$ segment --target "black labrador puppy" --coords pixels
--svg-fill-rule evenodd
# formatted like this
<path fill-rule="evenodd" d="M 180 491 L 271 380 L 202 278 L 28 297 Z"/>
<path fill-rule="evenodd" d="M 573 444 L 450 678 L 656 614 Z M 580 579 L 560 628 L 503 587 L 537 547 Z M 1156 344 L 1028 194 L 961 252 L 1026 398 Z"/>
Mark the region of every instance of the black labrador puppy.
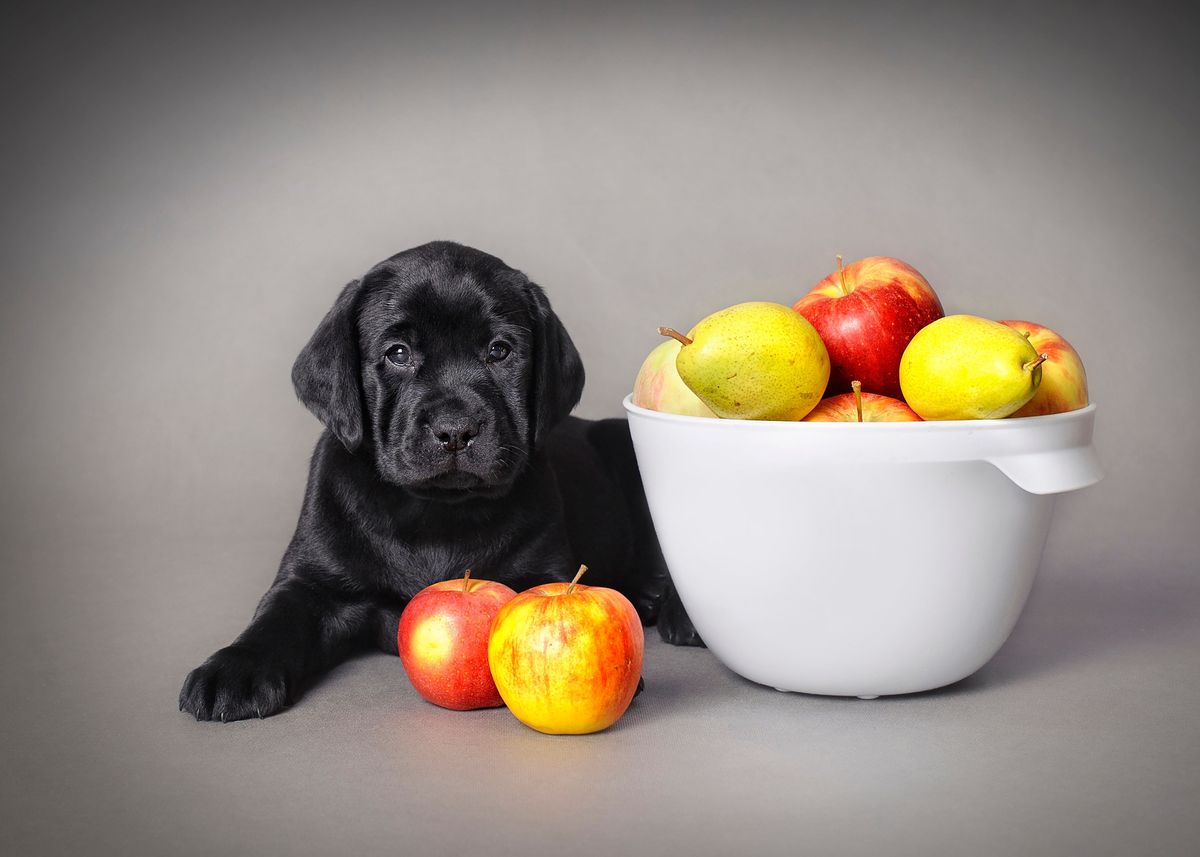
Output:
<path fill-rule="evenodd" d="M 518 591 L 540 583 L 569 580 L 581 562 L 590 566 L 585 583 L 616 588 L 631 600 L 646 625 L 657 621 L 661 637 L 672 643 L 702 645 L 673 590 L 650 520 L 627 426 L 622 418 L 590 421 L 568 416 L 584 389 L 584 369 L 576 349 L 541 288 L 494 256 L 452 242 L 434 242 L 394 255 L 346 286 L 299 356 L 291 373 L 299 399 L 327 426 L 314 452 L 299 524 L 276 577 L 245 632 L 186 676 L 179 705 L 200 720 L 231 720 L 272 715 L 294 701 L 314 679 L 356 651 L 374 647 L 396 655 L 398 616 L 408 600 L 427 585 L 472 571 L 478 576 L 501 581 Z"/>

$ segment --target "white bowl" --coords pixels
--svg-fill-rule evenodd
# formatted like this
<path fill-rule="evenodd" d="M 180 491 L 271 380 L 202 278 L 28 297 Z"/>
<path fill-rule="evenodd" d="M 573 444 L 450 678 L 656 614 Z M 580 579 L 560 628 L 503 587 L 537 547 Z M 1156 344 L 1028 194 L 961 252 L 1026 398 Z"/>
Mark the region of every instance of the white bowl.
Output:
<path fill-rule="evenodd" d="M 985 665 L 1008 637 L 1029 594 L 1048 532 L 1056 494 L 1096 484 L 1103 474 L 1091 442 L 1096 405 L 1068 413 L 1019 419 L 896 423 L 819 423 L 724 420 L 660 413 L 635 406 L 627 396 L 624 403 L 651 513 L 674 584 L 699 634 L 721 662 L 746 678 L 786 691 L 868 697 L 928 690 L 960 680 Z"/>

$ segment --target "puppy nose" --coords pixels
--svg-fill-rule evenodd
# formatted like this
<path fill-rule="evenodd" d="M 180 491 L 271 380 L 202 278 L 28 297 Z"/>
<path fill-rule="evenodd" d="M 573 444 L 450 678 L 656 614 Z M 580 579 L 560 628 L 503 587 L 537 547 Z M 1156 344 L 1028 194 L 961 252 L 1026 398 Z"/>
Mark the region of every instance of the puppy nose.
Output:
<path fill-rule="evenodd" d="M 464 416 L 452 416 L 435 419 L 430 425 L 431 430 L 446 452 L 456 452 L 467 448 L 479 433 L 479 422 Z"/>

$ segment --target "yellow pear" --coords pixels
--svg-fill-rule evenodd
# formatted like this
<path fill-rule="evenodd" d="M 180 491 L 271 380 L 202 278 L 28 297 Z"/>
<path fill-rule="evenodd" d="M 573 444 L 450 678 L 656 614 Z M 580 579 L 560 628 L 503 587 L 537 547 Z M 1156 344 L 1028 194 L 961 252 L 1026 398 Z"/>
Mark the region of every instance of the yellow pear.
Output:
<path fill-rule="evenodd" d="M 1006 417 L 1019 409 L 1035 395 L 1042 378 L 1041 364 L 1045 359 L 1021 333 L 998 322 L 970 315 L 951 315 L 933 322 L 920 330 L 907 346 L 901 358 L 899 374 L 901 388 L 908 405 L 925 420 L 993 419 Z"/>
<path fill-rule="evenodd" d="M 767 302 L 748 302 L 729 307 L 704 318 L 685 336 L 669 328 L 659 328 L 659 332 L 677 339 L 682 345 L 675 364 L 682 381 L 715 413 L 722 418 L 769 420 L 802 420 L 820 400 L 828 382 L 830 367 L 828 353 L 817 331 L 804 317 L 785 305 Z"/>

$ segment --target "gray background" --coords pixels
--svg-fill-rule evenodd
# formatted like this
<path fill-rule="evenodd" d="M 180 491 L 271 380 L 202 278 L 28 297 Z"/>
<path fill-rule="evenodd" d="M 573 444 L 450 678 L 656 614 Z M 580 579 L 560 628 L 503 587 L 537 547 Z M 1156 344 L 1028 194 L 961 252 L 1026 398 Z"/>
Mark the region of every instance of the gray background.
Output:
<path fill-rule="evenodd" d="M 1200 584 L 1196 579 L 1198 309 L 1195 255 L 1200 218 L 1196 27 L 1170 8 L 1020 5 L 985 11 L 948 6 L 740 5 L 736 12 L 694 4 L 561 10 L 481 5 L 246 8 L 209 4 L 15 8 L 5 16 L 3 174 L 0 502 L 2 537 L 0 852 L 16 854 L 629 853 L 1186 854 L 1200 849 Z M 498 254 L 544 285 L 582 352 L 590 378 L 579 414 L 615 415 L 659 323 L 685 327 L 714 309 L 748 298 L 792 302 L 832 268 L 834 255 L 896 254 L 925 272 L 949 310 L 1038 321 L 1064 332 L 1086 359 L 1108 479 L 1062 501 L 1029 608 L 1002 653 L 977 675 L 945 691 L 871 703 L 777 694 L 732 676 L 705 651 L 648 646 L 648 691 L 613 731 L 583 739 L 543 738 L 501 711 L 449 714 L 416 699 L 396 660 L 379 655 L 348 663 L 289 712 L 264 722 L 197 725 L 174 708 L 183 674 L 243 628 L 293 529 L 317 424 L 292 397 L 289 364 L 343 283 L 389 253 L 435 238 L 453 238 Z"/>

